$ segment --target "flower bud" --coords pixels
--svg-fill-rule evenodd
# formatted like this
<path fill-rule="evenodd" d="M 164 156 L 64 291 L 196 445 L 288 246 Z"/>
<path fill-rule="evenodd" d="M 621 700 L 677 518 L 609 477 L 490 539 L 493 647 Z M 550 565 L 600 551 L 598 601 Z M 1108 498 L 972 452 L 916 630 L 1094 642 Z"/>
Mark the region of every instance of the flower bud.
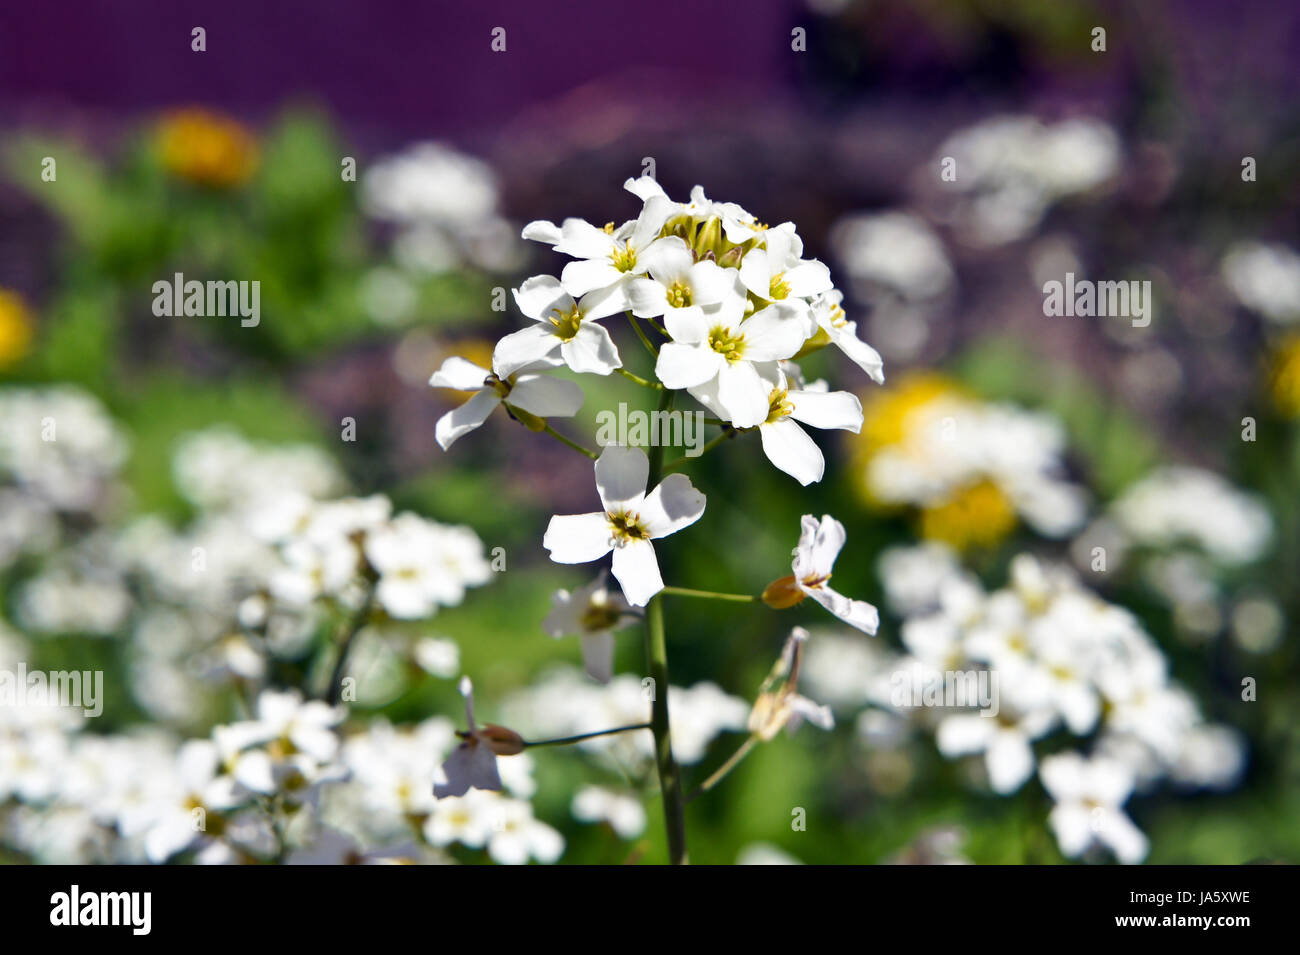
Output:
<path fill-rule="evenodd" d="M 504 756 L 515 755 L 524 751 L 525 745 L 523 738 L 513 730 L 493 724 L 486 724 L 477 733 L 478 738 L 497 756 Z"/>
<path fill-rule="evenodd" d="M 767 586 L 762 594 L 762 601 L 774 609 L 785 609 L 795 606 L 805 598 L 805 594 L 798 587 L 794 576 L 790 575 L 774 581 Z"/>
<path fill-rule="evenodd" d="M 547 422 L 544 418 L 534 415 L 515 406 L 507 404 L 507 408 L 511 416 L 522 424 L 531 431 L 538 432 L 545 430 Z"/>

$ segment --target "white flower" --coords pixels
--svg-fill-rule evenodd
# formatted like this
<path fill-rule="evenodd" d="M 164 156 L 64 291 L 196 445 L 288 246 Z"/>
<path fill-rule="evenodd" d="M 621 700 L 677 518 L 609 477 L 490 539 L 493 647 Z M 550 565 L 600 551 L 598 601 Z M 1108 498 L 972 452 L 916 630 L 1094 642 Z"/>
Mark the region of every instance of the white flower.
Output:
<path fill-rule="evenodd" d="M 535 320 L 533 325 L 508 335 L 499 341 L 494 352 L 493 363 L 498 377 L 507 377 L 536 363 L 553 360 L 557 350 L 564 364 L 575 372 L 607 375 L 622 366 L 618 352 L 607 330 L 598 323 L 599 319 L 620 311 L 620 296 L 602 291 L 592 292 L 576 302 L 553 276 L 539 275 L 526 280 L 513 293 L 518 306 L 524 315 Z"/>
<path fill-rule="evenodd" d="M 1289 324 L 1300 320 L 1300 256 L 1284 245 L 1268 245 L 1253 241 L 1235 243 L 1229 250 L 1222 263 L 1222 274 L 1236 297 L 1242 304 L 1278 324 Z"/>
<path fill-rule="evenodd" d="M 633 795 L 618 792 L 597 786 L 583 786 L 574 796 L 571 808 L 573 816 L 582 822 L 607 822 L 618 836 L 624 839 L 633 839 L 644 831 L 646 823 L 645 809 L 641 801 Z"/>
<path fill-rule="evenodd" d="M 375 589 L 375 599 L 390 616 L 399 619 L 420 619 L 431 615 L 439 607 L 459 604 L 463 599 L 466 587 L 485 583 L 490 576 L 490 566 L 483 557 L 481 541 L 465 528 L 444 527 L 405 512 L 366 536 L 364 548 L 367 559 L 379 576 Z"/>
<path fill-rule="evenodd" d="M 611 227 L 600 229 L 580 218 L 571 218 L 564 221 L 555 249 L 578 260 L 567 264 L 561 275 L 561 285 L 572 297 L 579 298 L 593 292 L 600 292 L 600 300 L 609 295 L 620 311 L 632 307 L 627 292 L 632 281 L 643 275 L 668 238 L 660 238 L 659 234 L 674 205 L 665 197 L 656 197 L 645 203 L 638 218 L 616 230 Z"/>
<path fill-rule="evenodd" d="M 651 277 L 636 279 L 629 284 L 627 293 L 634 316 L 645 318 L 664 316 L 666 323 L 677 317 L 696 318 L 703 315 L 706 307 L 716 305 L 735 295 L 736 273 L 706 259 L 698 261 L 684 240 L 674 235 L 658 240 L 653 250 L 641 258 Z"/>
<path fill-rule="evenodd" d="M 612 676 L 614 632 L 635 625 L 638 619 L 625 599 L 619 594 L 610 592 L 606 582 L 606 576 L 603 571 L 596 579 L 575 591 L 559 590 L 552 596 L 552 608 L 542 625 L 544 630 L 554 638 L 577 634 L 581 637 L 584 666 L 588 675 L 599 682 L 608 683 Z"/>
<path fill-rule="evenodd" d="M 810 304 L 812 317 L 817 326 L 830 342 L 856 364 L 878 384 L 884 383 L 883 359 L 875 349 L 857 337 L 856 323 L 848 320 L 842 306 L 843 294 L 837 290 L 831 290 L 817 296 Z"/>
<path fill-rule="evenodd" d="M 401 222 L 426 222 L 446 226 L 462 226 L 488 218 L 493 214 L 497 200 L 495 177 L 487 164 L 435 142 L 415 144 L 400 154 L 383 158 L 372 166 L 363 180 L 364 203 L 369 213 L 376 218 Z"/>
<path fill-rule="evenodd" d="M 455 676 L 459 670 L 460 662 L 459 647 L 453 640 L 428 637 L 420 639 L 413 648 L 413 659 L 424 670 L 436 676 L 447 678 Z"/>
<path fill-rule="evenodd" d="M 665 317 L 665 325 L 673 341 L 660 346 L 655 373 L 667 389 L 689 389 L 704 405 L 715 408 L 739 429 L 759 426 L 769 415 L 769 401 L 772 392 L 773 366 L 762 368 L 754 363 L 771 363 L 794 356 L 806 338 L 804 325 L 791 305 L 781 302 L 744 317 L 745 298 L 730 293 L 714 310 L 680 308 Z"/>
<path fill-rule="evenodd" d="M 706 499 L 684 475 L 672 474 L 647 495 L 649 464 L 645 451 L 611 445 L 605 448 L 595 466 L 596 483 L 604 511 L 578 515 L 552 517 L 542 543 L 557 563 L 584 563 L 600 559 L 613 550 L 612 570 L 631 606 L 643 606 L 664 587 L 651 541 L 671 534 L 697 521 L 704 512 Z"/>
<path fill-rule="evenodd" d="M 822 429 L 839 429 L 858 433 L 864 419 L 860 399 L 848 392 L 828 392 L 823 383 L 817 383 L 822 387 L 792 388 L 784 375 L 778 371 L 778 380 L 769 397 L 769 411 L 767 417 L 758 427 L 764 453 L 772 464 L 804 485 L 820 481 L 824 474 L 825 462 L 822 452 L 799 423 Z"/>
<path fill-rule="evenodd" d="M 462 738 L 462 742 L 443 763 L 435 777 L 433 791 L 436 798 L 440 800 L 449 796 L 463 796 L 472 788 L 481 790 L 498 791 L 503 787 L 496 760 L 498 755 L 514 755 L 523 751 L 523 743 L 517 733 L 489 723 L 480 729 L 475 723 L 473 709 L 473 687 L 469 677 L 462 677 L 460 689 L 465 698 L 468 731 L 458 733 Z"/>
<path fill-rule="evenodd" d="M 258 793 L 293 792 L 297 798 L 310 798 L 313 785 L 337 777 L 339 768 L 334 762 L 340 746 L 335 727 L 343 719 L 344 710 L 318 701 L 304 701 L 299 691 L 264 690 L 258 698 L 256 719 L 215 727 L 213 737 L 227 771 L 243 786 Z"/>
<path fill-rule="evenodd" d="M 531 857 L 544 864 L 557 862 L 564 850 L 564 839 L 556 830 L 535 818 L 531 804 L 521 799 L 498 798 L 485 802 L 484 810 L 489 826 L 487 841 L 487 853 L 495 862 L 505 865 L 525 865 Z"/>
<path fill-rule="evenodd" d="M 210 840 L 205 834 L 209 821 L 206 816 L 235 808 L 249 795 L 233 778 L 221 772 L 219 753 L 215 744 L 207 740 L 192 740 L 181 746 L 176 761 L 177 786 L 172 800 L 136 807 L 128 815 L 133 818 L 127 824 L 128 830 L 143 823 L 145 852 L 150 862 L 161 864 L 173 855 L 199 843 L 206 843 Z M 218 827 L 218 819 L 212 818 L 211 825 L 215 831 Z"/>
<path fill-rule="evenodd" d="M 434 387 L 475 392 L 468 401 L 444 415 L 436 425 L 435 438 L 445 451 L 463 435 L 481 426 L 496 407 L 504 404 L 508 412 L 518 409 L 537 418 L 572 417 L 582 405 L 583 395 L 579 386 L 572 382 L 549 377 L 538 372 L 554 365 L 553 360 L 525 365 L 503 377 L 462 358 L 453 356 L 445 360 L 441 367 L 430 379 L 429 384 Z"/>
<path fill-rule="evenodd" d="M 1066 753 L 1044 758 L 1039 776 L 1056 804 L 1048 819 L 1063 854 L 1071 858 L 1079 856 L 1093 843 L 1100 843 L 1110 848 L 1121 862 L 1131 864 L 1142 861 L 1148 852 L 1148 840 L 1121 809 L 1133 789 L 1133 776 L 1122 764 L 1103 757 L 1086 760 L 1077 753 Z"/>
<path fill-rule="evenodd" d="M 787 301 L 796 307 L 796 313 L 805 322 L 807 338 L 815 332 L 816 327 L 807 316 L 807 304 L 804 300 L 831 291 L 833 287 L 828 268 L 818 260 L 801 260 L 802 243 L 790 222 L 764 232 L 764 245 L 753 249 L 745 254 L 739 268 L 739 277 L 746 289 L 759 300 L 769 302 Z"/>
<path fill-rule="evenodd" d="M 765 590 L 763 598 L 768 604 L 779 609 L 797 604 L 809 596 L 844 622 L 868 634 L 875 634 L 879 624 L 879 614 L 874 605 L 845 597 L 828 586 L 834 563 L 846 540 L 846 533 L 842 524 L 829 515 L 824 515 L 820 522 L 812 515 L 804 515 L 801 520 L 801 534 L 799 542 L 793 553 L 793 575 L 776 581 Z"/>
<path fill-rule="evenodd" d="M 1004 706 L 996 717 L 977 714 L 962 714 L 945 717 L 939 725 L 936 735 L 936 742 L 940 753 L 950 757 L 983 752 L 990 783 L 994 791 L 1004 795 L 1018 790 L 1033 773 L 1035 760 L 1031 742 L 1043 735 L 1055 724 L 1055 714 L 1049 709 L 1034 709 L 1014 718 Z"/>

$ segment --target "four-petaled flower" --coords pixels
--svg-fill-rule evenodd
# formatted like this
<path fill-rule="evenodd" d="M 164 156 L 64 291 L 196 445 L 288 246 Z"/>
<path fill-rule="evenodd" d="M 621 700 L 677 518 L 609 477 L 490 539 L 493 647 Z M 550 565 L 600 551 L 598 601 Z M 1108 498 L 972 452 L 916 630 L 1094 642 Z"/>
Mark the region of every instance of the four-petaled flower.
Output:
<path fill-rule="evenodd" d="M 601 683 L 609 683 L 612 675 L 614 645 L 613 633 L 638 623 L 639 617 L 623 597 L 609 589 L 603 570 L 592 582 L 573 591 L 559 590 L 552 596 L 552 609 L 543 622 L 543 628 L 552 638 L 575 635 L 581 636 L 584 667 L 589 676 Z"/>
<path fill-rule="evenodd" d="M 553 417 L 572 417 L 582 405 L 583 393 L 576 383 L 539 374 L 545 369 L 559 366 L 559 361 L 545 360 L 523 365 L 506 374 L 489 371 L 466 359 L 454 356 L 446 359 L 441 367 L 431 378 L 429 384 L 434 387 L 476 392 L 469 400 L 440 418 L 435 428 L 435 438 L 444 451 L 463 435 L 481 426 L 496 407 L 503 404 L 512 415 L 532 427 L 533 420 Z"/>
<path fill-rule="evenodd" d="M 440 767 L 441 781 L 435 777 L 433 791 L 435 798 L 440 799 L 450 796 L 464 796 L 471 788 L 500 792 L 502 784 L 496 761 L 497 757 L 515 755 L 523 751 L 525 747 L 522 738 L 514 731 L 488 723 L 480 728 L 475 723 L 473 709 L 473 689 L 471 679 L 466 676 L 460 680 L 460 690 L 466 702 L 467 731 L 457 733 L 463 740 Z"/>
<path fill-rule="evenodd" d="M 552 517 L 542 542 L 555 562 L 575 564 L 598 560 L 613 551 L 612 570 L 631 606 L 643 606 L 664 587 L 652 541 L 669 535 L 695 522 L 704 513 L 706 499 L 683 474 L 669 475 L 657 488 L 646 494 L 650 461 L 643 450 L 612 445 L 605 448 L 595 465 L 596 484 L 604 510 L 586 514 Z"/>
<path fill-rule="evenodd" d="M 598 291 L 590 293 L 575 301 L 554 276 L 540 275 L 527 279 L 513 294 L 522 313 L 535 321 L 532 325 L 506 336 L 498 342 L 492 359 L 498 376 L 507 376 L 536 363 L 552 360 L 557 350 L 564 364 L 575 372 L 607 375 L 623 365 L 608 331 L 597 320 L 622 310 L 619 296 Z"/>

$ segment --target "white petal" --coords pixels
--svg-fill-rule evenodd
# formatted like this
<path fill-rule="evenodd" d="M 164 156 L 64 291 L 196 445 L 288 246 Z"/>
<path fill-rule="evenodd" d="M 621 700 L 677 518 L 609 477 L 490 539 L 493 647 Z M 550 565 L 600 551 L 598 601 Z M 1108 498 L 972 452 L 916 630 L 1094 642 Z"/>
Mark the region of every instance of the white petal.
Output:
<path fill-rule="evenodd" d="M 563 221 L 561 241 L 555 245 L 555 250 L 578 259 L 607 259 L 615 247 L 615 241 L 612 235 L 580 218 L 568 218 Z"/>
<path fill-rule="evenodd" d="M 725 364 L 725 359 L 706 345 L 692 345 L 669 342 L 661 345 L 656 364 L 655 375 L 668 389 L 680 389 L 698 386 L 714 378 Z"/>
<path fill-rule="evenodd" d="M 651 317 L 662 315 L 668 308 L 667 293 L 665 287 L 654 279 L 638 278 L 629 282 L 626 292 L 627 300 L 634 315 L 638 317 Z"/>
<path fill-rule="evenodd" d="M 798 297 L 810 297 L 830 290 L 833 286 L 828 267 L 816 259 L 800 263 L 782 274 L 783 281 L 790 286 L 790 295 Z"/>
<path fill-rule="evenodd" d="M 793 407 L 792 417 L 806 424 L 822 429 L 843 429 L 856 433 L 860 431 L 863 415 L 861 404 L 857 396 L 849 392 L 790 391 L 788 397 Z"/>
<path fill-rule="evenodd" d="M 549 325 L 538 323 L 505 336 L 498 342 L 494 351 L 493 362 L 495 373 L 502 378 L 506 378 L 533 363 L 544 360 L 561 345 L 560 339 L 551 333 Z"/>
<path fill-rule="evenodd" d="M 718 399 L 728 419 L 739 428 L 753 427 L 762 423 L 768 415 L 770 390 L 750 363 L 743 361 L 733 363 L 725 362 L 718 373 Z"/>
<path fill-rule="evenodd" d="M 622 509 L 637 510 L 644 498 L 649 471 L 649 462 L 646 453 L 640 449 L 610 445 L 605 448 L 595 464 L 595 475 L 598 492 L 606 513 L 614 513 Z"/>
<path fill-rule="evenodd" d="M 616 369 L 622 366 L 621 359 L 609 333 L 604 327 L 598 324 L 583 322 L 573 339 L 561 345 L 561 353 L 568 367 L 576 372 L 603 375 L 609 375 Z"/>
<path fill-rule="evenodd" d="M 883 360 L 876 350 L 856 337 L 855 332 L 848 327 L 841 329 L 828 329 L 832 342 L 876 382 L 884 383 Z"/>
<path fill-rule="evenodd" d="M 673 236 L 655 243 L 639 256 L 639 264 L 645 267 L 652 277 L 666 286 L 678 281 L 686 279 L 694 262 L 693 254 L 682 238 Z"/>
<path fill-rule="evenodd" d="M 704 343 L 709 338 L 710 322 L 706 317 L 703 309 L 697 306 L 668 309 L 663 324 L 674 342 L 693 345 Z"/>
<path fill-rule="evenodd" d="M 564 291 L 559 280 L 549 275 L 539 275 L 528 278 L 513 293 L 516 303 L 524 315 L 537 320 L 542 320 L 549 317 L 554 308 L 566 312 L 573 309 L 574 299 Z"/>
<path fill-rule="evenodd" d="M 750 361 L 773 361 L 791 358 L 802 346 L 806 338 L 804 324 L 790 306 L 781 305 L 764 308 L 741 323 L 739 330 L 744 336 L 744 358 Z"/>
<path fill-rule="evenodd" d="M 824 472 L 824 456 L 814 441 L 793 421 L 788 418 L 761 426 L 759 433 L 764 452 L 774 466 L 798 480 L 800 484 L 805 486 L 822 479 Z"/>
<path fill-rule="evenodd" d="M 544 418 L 555 417 L 571 417 L 579 410 L 583 402 L 583 390 L 574 382 L 542 375 L 525 375 L 516 379 L 507 399 L 507 403 L 530 413 Z"/>
<path fill-rule="evenodd" d="M 608 684 L 612 676 L 614 641 L 612 632 L 606 631 L 594 634 L 583 635 L 581 642 L 585 672 L 599 683 Z"/>
<path fill-rule="evenodd" d="M 651 539 L 665 537 L 697 521 L 705 511 L 706 496 L 695 489 L 687 476 L 682 474 L 671 474 L 646 497 L 639 512 Z"/>
<path fill-rule="evenodd" d="M 689 271 L 688 281 L 692 290 L 692 304 L 699 306 L 713 305 L 736 293 L 736 280 L 734 271 L 724 269 L 713 262 L 705 260 L 694 264 Z"/>
<path fill-rule="evenodd" d="M 772 272 L 769 266 L 768 254 L 764 249 L 756 248 L 745 255 L 740 265 L 739 272 L 739 278 L 746 288 L 760 299 L 767 300 L 771 293 L 770 288 Z"/>
<path fill-rule="evenodd" d="M 1053 830 L 1062 854 L 1071 858 L 1079 856 L 1093 840 L 1092 820 L 1090 812 L 1080 803 L 1066 803 L 1053 808 L 1049 816 L 1049 824 Z"/>
<path fill-rule="evenodd" d="M 621 585 L 625 597 L 632 606 L 643 606 L 664 587 L 653 546 L 648 540 L 629 540 L 613 550 L 612 572 Z"/>
<path fill-rule="evenodd" d="M 488 370 L 458 356 L 453 356 L 446 359 L 438 371 L 434 373 L 429 382 L 432 387 L 447 388 L 465 391 L 477 390 L 483 387 L 485 379 L 491 374 Z"/>
<path fill-rule="evenodd" d="M 658 196 L 666 198 L 665 192 L 653 177 L 646 174 L 636 179 L 628 178 L 624 184 L 624 189 L 630 192 L 647 203 L 651 198 Z"/>
<path fill-rule="evenodd" d="M 1119 861 L 1125 864 L 1138 864 L 1145 858 L 1149 849 L 1148 839 L 1123 812 L 1115 810 L 1104 814 L 1099 838 L 1111 847 Z"/>
<path fill-rule="evenodd" d="M 553 246 L 561 240 L 561 230 L 553 222 L 546 220 L 536 220 L 527 224 L 522 230 L 521 237 L 526 240 L 536 241 Z"/>
<path fill-rule="evenodd" d="M 814 588 L 801 588 L 818 603 L 844 622 L 869 635 L 873 635 L 877 632 L 879 624 L 878 609 L 868 602 L 847 598 L 824 584 Z"/>
<path fill-rule="evenodd" d="M 441 417 L 435 426 L 435 438 L 445 452 L 458 438 L 482 425 L 500 402 L 500 397 L 492 390 L 484 388 L 463 404 Z"/>
<path fill-rule="evenodd" d="M 607 287 L 620 281 L 624 276 L 610 261 L 594 259 L 569 262 L 562 271 L 561 280 L 564 290 L 577 299 L 593 290 Z"/>
<path fill-rule="evenodd" d="M 986 752 L 986 763 L 991 784 L 995 791 L 1004 795 L 1018 790 L 1033 773 L 1034 765 L 1033 752 L 1028 740 L 1024 735 L 1013 730 L 1003 730 L 995 735 Z M 975 717 L 981 719 L 992 719 L 983 717 Z"/>
<path fill-rule="evenodd" d="M 611 529 L 605 512 L 587 514 L 552 516 L 544 537 L 543 546 L 548 550 L 553 561 L 568 564 L 584 563 L 599 559 L 609 552 L 613 545 Z"/>
<path fill-rule="evenodd" d="M 982 751 L 987 747 L 997 728 L 996 720 L 971 714 L 950 716 L 943 719 L 936 732 L 936 746 L 943 755 L 951 757 L 965 755 Z"/>

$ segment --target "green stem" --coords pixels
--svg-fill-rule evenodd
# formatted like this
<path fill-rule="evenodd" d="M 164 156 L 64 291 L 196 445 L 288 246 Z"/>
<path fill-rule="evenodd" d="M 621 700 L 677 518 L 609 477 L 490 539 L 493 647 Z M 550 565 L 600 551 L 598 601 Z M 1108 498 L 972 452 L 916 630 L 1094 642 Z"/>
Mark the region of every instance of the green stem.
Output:
<path fill-rule="evenodd" d="M 670 862 L 675 865 L 688 865 L 682 784 L 679 770 L 672 751 L 668 703 L 669 679 L 662 600 L 659 594 L 650 600 L 646 609 L 646 657 L 648 674 L 652 681 L 653 693 L 651 728 L 654 735 L 656 764 L 660 781 Z M 650 451 L 648 487 L 652 488 L 658 485 L 662 472 L 663 446 L 655 445 Z M 657 411 L 669 410 L 675 393 L 666 389 L 660 396 Z"/>
<path fill-rule="evenodd" d="M 328 686 L 326 702 L 332 706 L 339 702 L 347 659 L 353 643 L 358 634 L 369 620 L 373 606 L 375 591 L 373 582 L 367 592 L 363 603 L 349 625 L 341 641 L 337 657 Z"/>
<path fill-rule="evenodd" d="M 670 586 L 665 586 L 661 593 L 675 596 L 738 602 L 754 602 L 757 598 L 751 595 L 716 592 Z"/>
<path fill-rule="evenodd" d="M 621 367 L 616 369 L 616 371 L 630 380 L 642 386 L 656 390 L 662 391 L 664 387 L 661 383 L 650 381 L 629 371 Z"/>
<path fill-rule="evenodd" d="M 686 802 L 690 802 L 699 796 L 715 787 L 724 778 L 744 759 L 759 741 L 759 736 L 751 735 L 726 761 L 697 788 L 686 797 Z"/>
<path fill-rule="evenodd" d="M 572 449 L 592 460 L 598 460 L 599 454 L 568 438 L 556 431 L 548 422 L 543 429 L 543 432 L 551 436 Z"/>
<path fill-rule="evenodd" d="M 665 338 L 671 340 L 671 337 L 666 328 L 653 318 L 647 318 L 646 320 Z"/>
<path fill-rule="evenodd" d="M 653 356 L 657 359 L 658 355 L 658 350 L 653 343 L 649 340 L 637 319 L 630 311 L 625 313 L 629 322 L 644 346 L 649 352 Z"/>
<path fill-rule="evenodd" d="M 652 728 L 650 723 L 639 723 L 605 730 L 597 731 L 560 738 L 537 741 L 524 741 L 524 746 L 528 748 L 544 746 L 562 745 L 569 744 L 592 738 L 625 732 Z"/>

